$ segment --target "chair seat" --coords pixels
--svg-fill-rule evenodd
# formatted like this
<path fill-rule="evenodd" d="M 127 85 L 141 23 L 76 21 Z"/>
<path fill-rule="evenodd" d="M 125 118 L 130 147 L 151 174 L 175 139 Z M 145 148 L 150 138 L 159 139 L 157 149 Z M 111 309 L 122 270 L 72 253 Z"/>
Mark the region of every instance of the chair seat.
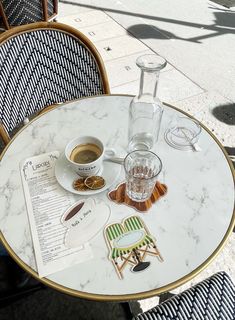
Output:
<path fill-rule="evenodd" d="M 125 255 L 131 252 L 132 250 L 133 248 L 135 249 L 137 250 L 143 247 L 152 243 L 154 244 L 154 238 L 150 235 L 146 234 L 142 240 L 135 246 L 132 248 L 121 249 L 117 248 L 113 248 L 111 252 L 110 257 L 111 259 L 115 259 L 122 256 L 123 255 Z"/>
<path fill-rule="evenodd" d="M 137 316 L 133 319 L 140 320 L 188 320 L 192 319 L 193 320 L 235 320 L 235 287 L 228 275 L 224 272 L 220 272 L 207 279 L 187 290 L 181 293 L 146 312 Z"/>

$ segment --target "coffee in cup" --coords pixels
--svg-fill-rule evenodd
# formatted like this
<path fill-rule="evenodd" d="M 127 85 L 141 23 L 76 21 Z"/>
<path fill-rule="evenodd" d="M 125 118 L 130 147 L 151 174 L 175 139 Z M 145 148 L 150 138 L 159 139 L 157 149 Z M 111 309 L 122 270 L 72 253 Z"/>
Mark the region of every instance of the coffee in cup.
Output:
<path fill-rule="evenodd" d="M 65 156 L 69 165 L 79 176 L 84 177 L 94 176 L 102 174 L 103 160 L 111 157 L 115 155 L 115 149 L 109 149 L 105 148 L 102 142 L 98 138 L 91 136 L 83 136 L 74 139 L 67 144 L 65 150 Z"/>
<path fill-rule="evenodd" d="M 104 145 L 100 140 L 95 137 L 89 136 L 82 136 L 74 139 L 68 143 L 65 149 L 65 156 L 70 166 L 78 175 L 82 177 L 86 177 L 100 174 L 103 166 L 104 150 Z"/>
<path fill-rule="evenodd" d="M 70 155 L 70 160 L 76 163 L 81 164 L 85 164 L 90 163 L 97 160 L 101 155 L 102 153 L 102 151 L 99 146 L 93 143 L 87 143 L 83 144 L 80 144 L 75 147 L 72 151 Z"/>

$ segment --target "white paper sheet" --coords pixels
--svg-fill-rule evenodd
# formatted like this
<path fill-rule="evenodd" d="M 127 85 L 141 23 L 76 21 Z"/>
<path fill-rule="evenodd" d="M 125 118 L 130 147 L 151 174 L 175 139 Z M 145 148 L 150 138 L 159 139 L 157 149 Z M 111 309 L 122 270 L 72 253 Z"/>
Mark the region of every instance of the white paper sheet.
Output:
<path fill-rule="evenodd" d="M 93 257 L 92 251 L 88 243 L 77 248 L 67 248 L 64 244 L 65 235 L 67 228 L 61 224 L 61 217 L 66 210 L 76 201 L 73 195 L 62 188 L 58 183 L 55 177 L 54 170 L 55 161 L 58 159 L 59 153 L 56 151 L 53 152 L 29 158 L 21 162 L 20 167 L 26 203 L 31 230 L 39 276 L 43 277 L 79 263 L 89 260 Z"/>

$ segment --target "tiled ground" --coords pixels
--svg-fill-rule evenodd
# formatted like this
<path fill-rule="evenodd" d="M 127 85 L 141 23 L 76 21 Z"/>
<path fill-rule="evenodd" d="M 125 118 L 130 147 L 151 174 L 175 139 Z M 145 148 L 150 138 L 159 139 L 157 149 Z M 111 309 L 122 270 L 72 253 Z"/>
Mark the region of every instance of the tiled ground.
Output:
<path fill-rule="evenodd" d="M 104 12 L 90 7 L 69 4 L 65 1 L 60 3 L 58 21 L 68 24 L 78 29 L 86 35 L 95 45 L 99 51 L 104 61 L 108 75 L 112 93 L 136 94 L 138 92 L 139 78 L 139 71 L 135 63 L 136 58 L 142 54 L 154 52 L 151 48 L 141 42 L 130 34 L 120 25 Z M 158 92 L 159 97 L 166 102 L 171 103 L 195 116 L 213 131 L 220 141 L 227 146 L 235 147 L 235 114 L 232 108 L 231 100 L 226 99 L 216 92 L 209 92 L 198 85 L 184 74 L 175 66 L 169 64 L 161 73 Z M 235 270 L 234 266 L 235 254 L 234 243 L 235 245 L 235 237 L 233 233 L 223 250 L 214 261 L 199 275 L 190 282 L 174 291 L 179 292 L 197 282 L 220 270 L 224 270 L 235 280 Z M 140 301 L 141 308 L 146 311 L 158 302 L 158 297 Z"/>
<path fill-rule="evenodd" d="M 58 21 L 68 24 L 76 28 L 85 34 L 95 45 L 101 55 L 106 67 L 112 93 L 137 94 L 138 90 L 140 73 L 138 68 L 135 64 L 136 57 L 146 53 L 154 53 L 151 49 L 135 38 L 105 13 L 99 10 L 87 9 L 83 8 L 82 12 L 78 9 L 79 13 L 63 17 L 59 16 Z M 171 65 L 169 63 L 162 73 L 159 84 L 159 97 L 166 102 L 173 102 L 189 98 L 198 94 L 203 93 L 203 90 Z"/>

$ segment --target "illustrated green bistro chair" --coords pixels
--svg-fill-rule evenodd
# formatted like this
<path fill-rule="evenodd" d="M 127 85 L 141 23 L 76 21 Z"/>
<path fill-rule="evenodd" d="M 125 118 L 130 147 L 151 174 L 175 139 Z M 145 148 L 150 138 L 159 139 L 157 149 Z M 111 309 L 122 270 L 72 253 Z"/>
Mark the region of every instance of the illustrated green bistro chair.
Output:
<path fill-rule="evenodd" d="M 147 228 L 141 218 L 137 216 L 132 216 L 126 219 L 125 218 L 124 225 L 126 230 L 129 231 L 133 231 L 138 230 L 142 231 L 145 235 L 143 239 L 136 249 L 137 253 L 141 262 L 142 261 L 144 260 L 146 255 L 150 254 L 148 255 L 156 256 L 162 263 L 163 259 L 157 247 L 155 242 L 156 242 L 155 238 L 150 234 Z"/>
<path fill-rule="evenodd" d="M 18 127 L 25 119 L 34 115 L 43 109 L 50 106 L 84 97 L 106 94 L 110 93 L 108 81 L 104 65 L 101 57 L 97 50 L 90 40 L 83 34 L 77 30 L 67 25 L 53 22 L 39 22 L 13 28 L 5 32 L 0 35 L 0 76 L 1 80 L 0 91 L 0 136 L 6 145 L 9 142 L 10 138 L 14 133 L 14 129 Z"/>
<path fill-rule="evenodd" d="M 105 235 L 110 251 L 109 258 L 112 262 L 120 278 L 124 278 L 122 272 L 125 266 L 129 264 L 132 266 L 131 272 L 138 272 L 143 270 L 149 267 L 150 262 L 144 261 L 146 254 L 157 256 L 162 263 L 163 259 L 155 244 L 155 239 L 148 231 L 144 224 L 139 217 L 135 216 L 131 216 L 123 221 L 123 223 L 115 223 L 110 225 L 106 227 L 105 231 Z"/>

